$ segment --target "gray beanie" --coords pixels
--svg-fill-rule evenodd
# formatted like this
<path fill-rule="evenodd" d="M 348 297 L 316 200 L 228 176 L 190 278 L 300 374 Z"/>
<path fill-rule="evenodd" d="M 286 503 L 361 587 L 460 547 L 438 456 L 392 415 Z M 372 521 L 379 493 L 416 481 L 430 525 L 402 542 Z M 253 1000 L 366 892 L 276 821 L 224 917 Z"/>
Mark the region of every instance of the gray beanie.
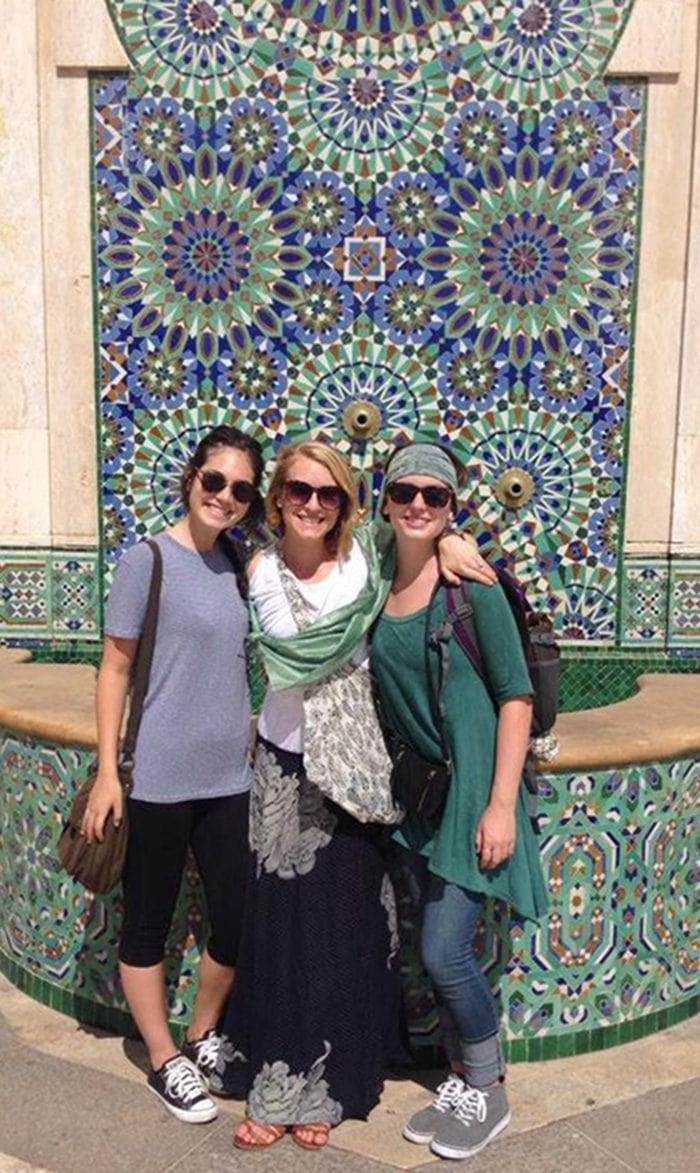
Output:
<path fill-rule="evenodd" d="M 411 443 L 399 449 L 390 462 L 388 471 L 385 475 L 378 503 L 379 513 L 383 510 L 385 503 L 386 488 L 395 481 L 411 475 L 430 476 L 442 482 L 457 495 L 459 487 L 458 476 L 455 466 L 446 451 L 438 445 L 427 443 Z"/>

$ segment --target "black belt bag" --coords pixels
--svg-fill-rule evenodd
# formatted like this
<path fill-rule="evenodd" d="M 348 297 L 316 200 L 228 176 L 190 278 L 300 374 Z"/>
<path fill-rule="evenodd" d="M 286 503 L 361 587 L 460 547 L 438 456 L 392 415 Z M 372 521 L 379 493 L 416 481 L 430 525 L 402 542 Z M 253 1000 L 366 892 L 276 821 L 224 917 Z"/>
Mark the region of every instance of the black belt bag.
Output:
<path fill-rule="evenodd" d="M 449 665 L 449 642 L 452 625 L 443 622 L 434 632 L 431 627 L 431 614 L 441 583 L 439 579 L 432 593 L 427 612 L 425 631 L 425 671 L 432 717 L 440 738 L 443 760 L 437 763 L 426 760 L 389 729 L 387 737 L 393 764 L 391 783 L 394 800 L 405 810 L 407 815 L 419 817 L 434 828 L 440 824 L 446 804 L 452 771 L 450 753 L 443 730 L 445 720 L 444 703 L 444 688 Z M 429 654 L 431 649 L 438 650 L 438 683 L 435 687 Z"/>
<path fill-rule="evenodd" d="M 396 803 L 404 809 L 407 815 L 421 818 L 433 826 L 437 826 L 442 818 L 447 798 L 450 778 L 450 767 L 445 763 L 432 763 L 423 758 L 407 745 L 396 740 L 390 749 L 393 762 L 391 777 L 391 788 Z"/>

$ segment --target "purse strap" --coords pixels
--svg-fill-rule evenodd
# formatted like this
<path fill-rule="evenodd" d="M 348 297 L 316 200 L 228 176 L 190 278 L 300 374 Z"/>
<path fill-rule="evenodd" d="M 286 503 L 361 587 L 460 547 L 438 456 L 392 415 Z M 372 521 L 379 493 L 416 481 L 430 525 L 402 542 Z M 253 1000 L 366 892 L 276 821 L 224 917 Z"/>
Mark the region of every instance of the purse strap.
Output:
<path fill-rule="evenodd" d="M 144 624 L 137 650 L 133 678 L 131 701 L 127 726 L 121 749 L 122 758 L 133 760 L 143 709 L 148 687 L 155 644 L 162 579 L 162 555 L 158 543 L 149 539 L 147 543 L 154 557 Z"/>

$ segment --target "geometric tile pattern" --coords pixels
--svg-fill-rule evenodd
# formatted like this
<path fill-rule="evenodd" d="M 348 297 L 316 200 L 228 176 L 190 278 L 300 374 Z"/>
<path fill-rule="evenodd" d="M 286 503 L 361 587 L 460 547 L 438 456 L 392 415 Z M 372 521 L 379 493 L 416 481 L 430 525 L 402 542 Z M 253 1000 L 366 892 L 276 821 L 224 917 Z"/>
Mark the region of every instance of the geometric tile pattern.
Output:
<path fill-rule="evenodd" d="M 501 993 L 506 1043 L 512 1058 L 532 1058 L 592 1049 L 641 1034 L 697 1005 L 700 950 L 697 934 L 698 862 L 700 850 L 700 761 L 680 761 L 576 775 L 545 775 L 540 781 L 541 856 L 550 899 L 550 911 L 539 926 L 510 921 L 496 908 L 489 909 L 479 946 L 482 963 Z M 5 732 L 0 741 L 0 907 L 0 965 L 38 996 L 92 1021 L 124 1027 L 125 1004 L 117 983 L 116 942 L 121 908 L 118 894 L 93 898 L 61 872 L 56 856 L 56 841 L 72 795 L 91 766 L 90 752 L 55 746 Z M 166 966 L 170 1012 L 174 1024 L 182 1024 L 191 1008 L 204 929 L 196 868 L 187 869 L 168 946 Z M 435 1014 L 429 991 L 410 957 L 403 958 L 410 1028 L 417 1047 L 430 1045 L 435 1039 Z M 404 929 L 411 918 L 404 893 L 402 907 Z"/>
<path fill-rule="evenodd" d="M 4 911 L 0 919 L 0 952 L 30 975 L 37 975 L 67 993 L 75 992 L 89 1003 L 126 1012 L 126 1006 L 119 987 L 115 951 L 121 907 L 119 895 L 91 896 L 62 871 L 56 855 L 57 838 L 74 792 L 87 775 L 93 759 L 89 751 L 48 745 L 5 732 L 0 743 L 0 774 L 3 797 L 0 812 L 0 905 Z M 191 999 L 196 977 L 197 941 L 202 941 L 202 910 L 198 901 L 195 873 L 188 868 L 169 942 L 166 966 L 171 1013 L 176 1021 L 186 1014 L 185 999 Z"/>
<path fill-rule="evenodd" d="M 111 12 L 134 69 L 130 76 L 102 76 L 92 82 L 93 159 L 104 551 L 108 569 L 128 545 L 175 516 L 178 472 L 202 430 L 225 419 L 258 436 L 269 455 L 309 432 L 337 443 L 356 467 L 365 506 L 376 503 L 382 461 L 398 440 L 415 436 L 453 446 L 470 467 L 472 491 L 464 508 L 553 615 L 561 636 L 575 643 L 612 643 L 616 638 L 618 567 L 645 92 L 642 83 L 603 83 L 604 69 L 631 7 L 631 0 L 447 1 L 443 3 L 325 3 L 215 0 L 111 0 Z M 532 488 L 532 499 L 517 512 L 499 503 L 493 490 L 503 471 L 516 468 Z M 371 439 L 353 439 L 346 430 L 347 408 L 358 400 L 370 405 L 378 428 Z"/>
<path fill-rule="evenodd" d="M 626 557 L 623 566 L 620 643 L 624 645 L 664 646 L 667 634 L 670 577 L 668 559 L 635 559 Z"/>
<path fill-rule="evenodd" d="M 681 761 L 576 775 L 544 775 L 540 781 L 540 851 L 549 893 L 550 911 L 539 927 L 500 916 L 496 907 L 488 909 L 480 945 L 481 963 L 500 993 L 505 1030 L 512 1058 L 543 1058 L 594 1049 L 636 1037 L 671 1015 L 688 1002 L 696 1009 L 700 992 L 700 941 L 697 935 L 700 844 L 700 761 Z M 426 980 L 422 980 L 410 950 L 404 959 L 412 1033 L 419 1046 L 438 1040 L 437 1018 Z M 412 917 L 403 891 L 404 923 Z"/>
<path fill-rule="evenodd" d="M 30 637 L 46 635 L 51 629 L 52 605 L 50 585 L 50 562 L 45 552 L 35 551 L 8 550 L 0 553 L 0 634 Z"/>
<path fill-rule="evenodd" d="M 700 559 L 679 559 L 671 559 L 671 589 L 668 642 L 672 646 L 700 647 Z"/>
<path fill-rule="evenodd" d="M 12 642 L 34 638 L 55 641 L 79 640 L 88 642 L 100 639 L 100 619 L 101 593 L 99 579 L 99 559 L 96 551 L 43 549 L 33 548 L 29 550 L 8 549 L 0 550 L 0 640 Z"/>

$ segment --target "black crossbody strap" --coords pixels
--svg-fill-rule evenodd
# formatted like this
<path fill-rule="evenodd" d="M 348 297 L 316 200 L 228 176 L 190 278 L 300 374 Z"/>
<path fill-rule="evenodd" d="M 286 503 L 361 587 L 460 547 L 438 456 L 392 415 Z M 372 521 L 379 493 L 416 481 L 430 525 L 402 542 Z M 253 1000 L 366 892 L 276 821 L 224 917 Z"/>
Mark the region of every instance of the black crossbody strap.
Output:
<path fill-rule="evenodd" d="M 162 581 L 162 554 L 157 543 L 149 539 L 147 543 L 152 552 L 153 562 L 147 606 L 143 629 L 136 653 L 130 708 L 126 731 L 122 745 L 122 757 L 128 760 L 133 758 L 145 700 L 148 688 L 156 635 L 161 585 Z"/>

